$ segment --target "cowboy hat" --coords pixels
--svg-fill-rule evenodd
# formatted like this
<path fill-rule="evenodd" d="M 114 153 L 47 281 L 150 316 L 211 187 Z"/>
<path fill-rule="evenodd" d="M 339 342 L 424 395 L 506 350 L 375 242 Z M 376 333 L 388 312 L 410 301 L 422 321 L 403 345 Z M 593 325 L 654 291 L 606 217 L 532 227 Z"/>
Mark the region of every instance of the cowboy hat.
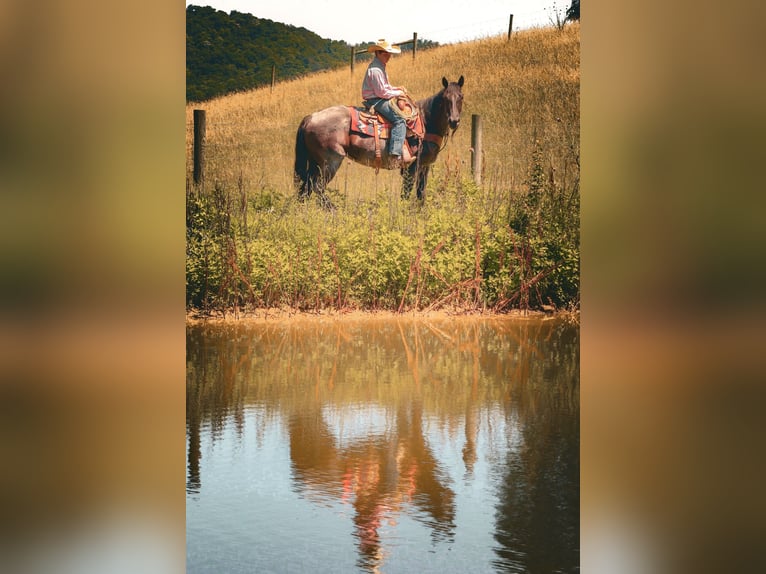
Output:
<path fill-rule="evenodd" d="M 382 51 L 394 54 L 402 53 L 400 47 L 395 45 L 390 44 L 384 39 L 379 39 L 377 43 L 369 47 L 367 51 L 372 52 Z"/>

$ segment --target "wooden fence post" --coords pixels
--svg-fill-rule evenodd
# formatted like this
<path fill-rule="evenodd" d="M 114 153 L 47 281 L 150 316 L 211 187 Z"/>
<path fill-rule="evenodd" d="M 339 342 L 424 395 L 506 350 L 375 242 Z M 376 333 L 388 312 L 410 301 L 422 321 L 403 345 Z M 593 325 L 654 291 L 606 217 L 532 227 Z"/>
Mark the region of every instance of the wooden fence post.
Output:
<path fill-rule="evenodd" d="M 472 169 L 474 180 L 477 185 L 481 185 L 481 178 L 482 164 L 481 160 L 482 156 L 482 132 L 481 119 L 479 115 L 473 113 L 472 118 L 471 150 L 472 152 Z"/>
<path fill-rule="evenodd" d="M 509 24 L 508 33 L 508 38 L 506 39 L 510 40 L 512 31 L 513 15 L 514 14 L 510 14 Z"/>
<path fill-rule="evenodd" d="M 351 48 L 350 63 L 350 68 L 352 74 L 354 70 L 355 59 L 356 49 L 353 45 Z"/>
<path fill-rule="evenodd" d="M 194 125 L 193 156 L 193 180 L 196 185 L 200 185 L 204 180 L 205 156 L 206 120 L 206 112 L 202 109 L 195 109 L 193 112 Z"/>
<path fill-rule="evenodd" d="M 413 34 L 413 46 L 412 53 L 413 61 L 415 60 L 417 48 L 417 39 L 418 35 L 416 31 Z"/>

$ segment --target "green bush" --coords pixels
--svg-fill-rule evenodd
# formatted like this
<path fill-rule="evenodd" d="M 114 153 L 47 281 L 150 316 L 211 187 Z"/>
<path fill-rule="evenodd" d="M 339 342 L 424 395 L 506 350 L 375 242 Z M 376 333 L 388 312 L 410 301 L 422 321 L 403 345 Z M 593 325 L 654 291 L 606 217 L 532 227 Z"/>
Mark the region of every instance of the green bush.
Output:
<path fill-rule="evenodd" d="M 224 311 L 233 307 L 289 307 L 297 309 L 341 309 L 420 310 L 447 306 L 462 310 L 484 310 L 535 309 L 549 304 L 562 309 L 579 305 L 579 189 L 563 190 L 545 176 L 543 153 L 536 149 L 531 162 L 528 178 L 522 190 L 483 189 L 461 176 L 429 183 L 427 206 L 400 200 L 387 191 L 365 206 L 345 206 L 329 213 L 314 202 L 300 203 L 270 190 L 257 190 L 250 201 L 236 200 L 248 196 L 239 186 L 239 195 L 219 184 L 210 194 L 190 193 L 187 198 L 187 306 L 210 311 Z M 488 205 L 507 205 L 505 213 L 488 209 Z"/>

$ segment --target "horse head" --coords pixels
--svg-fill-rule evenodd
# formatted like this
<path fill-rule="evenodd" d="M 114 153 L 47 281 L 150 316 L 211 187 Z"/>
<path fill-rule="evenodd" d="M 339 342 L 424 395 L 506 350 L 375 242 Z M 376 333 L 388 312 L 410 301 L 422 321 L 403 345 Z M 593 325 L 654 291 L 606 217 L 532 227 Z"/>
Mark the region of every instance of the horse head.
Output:
<path fill-rule="evenodd" d="M 462 109 L 463 96 L 462 91 L 462 87 L 464 83 L 464 78 L 462 74 L 457 82 L 449 82 L 445 77 L 441 78 L 444 88 L 442 96 L 442 104 L 444 107 L 444 112 L 448 120 L 449 126 L 453 132 L 458 128 L 460 121 L 460 116 Z"/>

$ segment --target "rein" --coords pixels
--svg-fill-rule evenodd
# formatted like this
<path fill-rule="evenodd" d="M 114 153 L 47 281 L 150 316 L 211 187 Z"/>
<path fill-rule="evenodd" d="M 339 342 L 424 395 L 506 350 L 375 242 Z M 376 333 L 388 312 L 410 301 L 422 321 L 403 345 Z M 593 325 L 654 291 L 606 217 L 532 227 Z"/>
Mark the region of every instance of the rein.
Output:
<path fill-rule="evenodd" d="M 444 144 L 445 137 L 440 135 L 429 132 L 425 134 L 423 140 L 434 143 L 438 145 L 440 152 L 446 144 Z"/>
<path fill-rule="evenodd" d="M 449 128 L 447 128 L 447 133 L 442 135 L 442 134 L 427 131 L 428 127 L 426 125 L 426 133 L 422 141 L 427 141 L 436 144 L 439 149 L 438 154 L 446 147 L 447 141 L 447 137 L 449 135 Z M 433 97 L 430 102 L 428 102 L 429 107 L 433 107 L 437 101 L 443 97 L 441 93 Z M 430 120 L 438 114 L 429 113 L 428 115 Z"/>

